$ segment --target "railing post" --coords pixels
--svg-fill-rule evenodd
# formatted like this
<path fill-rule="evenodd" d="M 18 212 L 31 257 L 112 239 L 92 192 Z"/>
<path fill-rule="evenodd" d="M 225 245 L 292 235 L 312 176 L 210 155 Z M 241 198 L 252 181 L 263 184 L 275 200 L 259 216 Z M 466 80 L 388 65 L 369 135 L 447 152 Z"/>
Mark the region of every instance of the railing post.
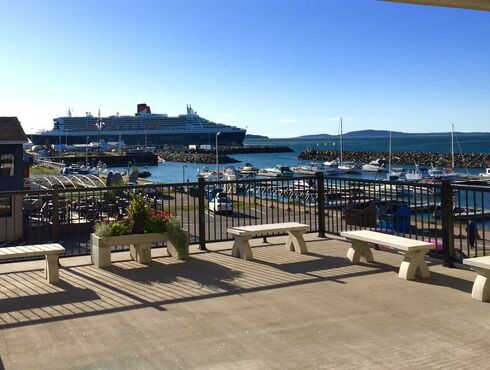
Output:
<path fill-rule="evenodd" d="M 53 208 L 52 213 L 53 211 L 51 222 L 52 220 L 52 237 L 53 241 L 59 241 L 59 196 L 58 185 L 54 185 L 52 189 L 52 196 Z"/>
<path fill-rule="evenodd" d="M 205 231 L 206 233 L 205 222 L 205 178 L 198 178 L 198 215 L 199 231 L 198 229 L 199 237 L 199 250 L 207 250 L 206 245 L 206 238 Z"/>
<path fill-rule="evenodd" d="M 325 195 L 324 176 L 322 171 L 317 174 L 317 184 L 318 198 L 317 196 L 318 202 L 318 227 L 319 231 L 318 236 L 324 238 L 326 230 L 325 229 Z"/>
<path fill-rule="evenodd" d="M 454 267 L 453 259 L 454 253 L 454 224 L 453 201 L 453 194 L 451 184 L 449 180 L 443 180 L 441 186 L 441 200 L 442 222 L 442 230 L 444 258 L 444 266 L 450 268 Z"/>

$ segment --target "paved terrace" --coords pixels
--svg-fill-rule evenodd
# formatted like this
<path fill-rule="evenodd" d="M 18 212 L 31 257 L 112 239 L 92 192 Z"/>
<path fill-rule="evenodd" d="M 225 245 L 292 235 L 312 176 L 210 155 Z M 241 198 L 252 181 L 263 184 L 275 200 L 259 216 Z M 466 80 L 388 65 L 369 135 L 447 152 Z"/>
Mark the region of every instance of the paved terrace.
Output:
<path fill-rule="evenodd" d="M 312 233 L 307 237 L 310 254 L 304 255 L 284 251 L 279 238 L 269 238 L 270 244 L 263 244 L 261 239 L 253 240 L 255 261 L 244 261 L 230 256 L 231 243 L 209 244 L 210 252 L 199 253 L 193 245 L 191 259 L 183 264 L 167 256 L 163 249 L 154 250 L 156 257 L 148 268 L 131 262 L 127 253 L 113 254 L 117 262 L 108 270 L 96 270 L 87 256 L 62 259 L 61 284 L 52 287 L 42 281 L 43 261 L 0 264 L 0 350 L 2 365 L 8 369 L 45 368 L 55 369 L 76 368 L 108 368 L 290 369 L 334 368 L 347 369 L 370 368 L 482 368 L 490 363 L 490 305 L 472 300 L 470 293 L 475 274 L 469 270 L 443 268 L 436 259 L 431 265 L 432 277 L 424 281 L 405 281 L 397 278 L 397 268 L 402 258 L 400 254 L 384 251 L 374 251 L 377 264 L 351 266 L 345 258 L 348 243 L 335 239 L 319 239 Z"/>

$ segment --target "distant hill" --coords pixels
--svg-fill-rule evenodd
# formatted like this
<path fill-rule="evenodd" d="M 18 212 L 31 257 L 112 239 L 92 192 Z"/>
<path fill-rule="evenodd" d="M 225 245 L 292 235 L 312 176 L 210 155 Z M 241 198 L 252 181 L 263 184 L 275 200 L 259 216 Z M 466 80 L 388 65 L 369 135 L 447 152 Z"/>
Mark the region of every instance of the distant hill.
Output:
<path fill-rule="evenodd" d="M 345 133 L 342 135 L 346 138 L 352 138 L 375 137 L 389 137 L 390 131 L 388 130 L 377 130 L 369 129 L 367 130 L 362 130 Z M 429 136 L 447 136 L 451 135 L 451 132 L 425 133 L 407 133 L 395 131 L 391 131 L 392 137 L 422 136 L 420 135 Z M 315 135 L 306 135 L 295 137 L 293 139 L 313 139 L 318 140 L 335 138 L 339 135 L 321 134 L 317 134 Z M 459 136 L 468 136 L 484 134 L 481 132 L 454 132 Z"/>
<path fill-rule="evenodd" d="M 268 136 L 258 135 L 250 134 L 246 134 L 245 137 L 245 139 L 269 139 L 269 137 Z"/>
<path fill-rule="evenodd" d="M 293 138 L 297 139 L 326 139 L 336 137 L 336 135 L 324 134 L 315 134 L 313 135 L 304 135 L 296 137 Z"/>

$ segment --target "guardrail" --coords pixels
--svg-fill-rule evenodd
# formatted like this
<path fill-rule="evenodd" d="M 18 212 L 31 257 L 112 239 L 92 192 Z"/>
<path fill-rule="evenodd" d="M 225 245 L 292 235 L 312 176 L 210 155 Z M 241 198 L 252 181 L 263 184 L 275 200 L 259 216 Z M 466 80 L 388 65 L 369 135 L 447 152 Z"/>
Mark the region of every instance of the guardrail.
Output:
<path fill-rule="evenodd" d="M 50 190 L 13 192 L 0 192 L 0 245 L 27 244 L 57 241 L 64 245 L 68 255 L 88 254 L 90 250 L 89 237 L 96 222 L 123 216 L 132 194 L 142 194 L 152 210 L 175 212 L 189 232 L 192 243 L 199 243 L 204 250 L 207 242 L 231 240 L 225 229 L 234 226 L 297 221 L 310 225 L 310 232 L 316 232 L 323 237 L 326 233 L 337 234 L 344 230 L 369 229 L 432 242 L 437 245 L 434 253 L 445 258 L 447 266 L 467 256 L 485 255 L 489 236 L 487 232 L 490 213 L 490 188 L 482 186 L 457 185 L 446 182 L 437 185 L 429 184 L 381 181 L 318 176 L 209 182 L 202 179 L 193 183 L 153 184 L 134 186 L 62 189 L 56 186 Z M 210 203 L 212 197 L 219 192 L 226 192 L 232 205 L 228 212 L 217 212 Z"/>

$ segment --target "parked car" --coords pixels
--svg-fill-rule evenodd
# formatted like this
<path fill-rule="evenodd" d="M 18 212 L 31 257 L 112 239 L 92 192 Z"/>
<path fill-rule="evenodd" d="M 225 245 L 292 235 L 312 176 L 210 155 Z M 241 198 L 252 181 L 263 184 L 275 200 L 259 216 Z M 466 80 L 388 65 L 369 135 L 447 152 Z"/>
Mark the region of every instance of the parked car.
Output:
<path fill-rule="evenodd" d="M 215 197 L 210 201 L 208 207 L 210 211 L 217 213 L 232 213 L 233 211 L 233 205 L 232 201 L 228 198 L 227 194 L 223 192 L 219 192 L 221 193 L 217 193 Z"/>

